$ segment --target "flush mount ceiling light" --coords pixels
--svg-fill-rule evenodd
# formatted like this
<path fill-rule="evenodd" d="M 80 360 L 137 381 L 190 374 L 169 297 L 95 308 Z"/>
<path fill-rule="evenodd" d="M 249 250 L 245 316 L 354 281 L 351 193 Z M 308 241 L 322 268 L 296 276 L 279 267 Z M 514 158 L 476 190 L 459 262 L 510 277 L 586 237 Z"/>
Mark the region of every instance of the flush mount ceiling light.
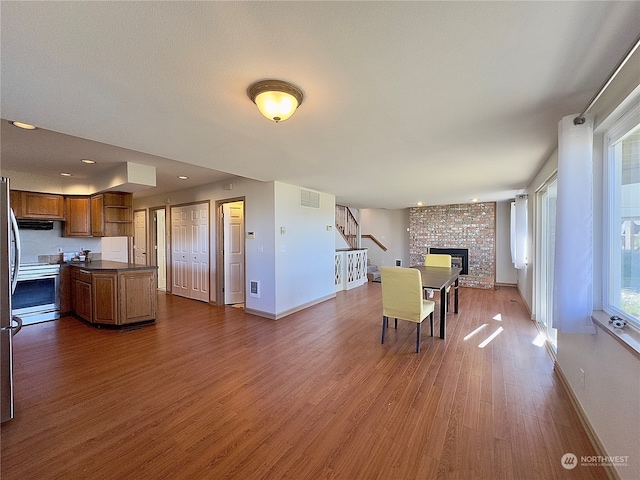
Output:
<path fill-rule="evenodd" d="M 96 162 L 94 160 L 88 159 L 81 159 L 80 161 L 85 164 L 95 164 Z"/>
<path fill-rule="evenodd" d="M 69 177 L 73 175 L 71 174 L 66 172 L 62 172 L 61 171 L 60 176 Z"/>
<path fill-rule="evenodd" d="M 256 105 L 261 113 L 267 118 L 277 123 L 284 121 L 291 117 L 302 103 L 304 98 L 302 90 L 293 84 L 280 80 L 267 79 L 259 81 L 254 83 L 248 87 L 247 92 L 248 96 Z"/>
<path fill-rule="evenodd" d="M 33 125 L 21 122 L 15 121 L 11 121 L 10 123 L 15 126 L 26 130 L 34 130 L 37 128 Z"/>
<path fill-rule="evenodd" d="M 181 175 L 176 178 L 183 180 L 187 180 L 188 178 L 188 176 L 182 175 Z"/>

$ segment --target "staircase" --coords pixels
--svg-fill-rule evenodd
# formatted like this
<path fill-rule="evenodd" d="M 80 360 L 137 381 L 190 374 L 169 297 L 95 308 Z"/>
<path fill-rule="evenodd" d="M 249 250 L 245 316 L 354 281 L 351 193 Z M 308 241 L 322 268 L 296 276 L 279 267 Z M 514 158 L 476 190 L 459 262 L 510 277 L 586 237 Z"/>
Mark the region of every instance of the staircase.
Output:
<path fill-rule="evenodd" d="M 359 226 L 358 222 L 348 207 L 335 204 L 335 217 L 336 227 L 340 232 L 347 243 L 351 248 L 355 249 L 359 248 L 358 230 Z"/>
<path fill-rule="evenodd" d="M 381 278 L 379 269 L 377 265 L 371 265 L 370 261 L 368 259 L 367 264 L 367 277 L 369 282 L 375 282 L 379 283 L 381 282 Z"/>

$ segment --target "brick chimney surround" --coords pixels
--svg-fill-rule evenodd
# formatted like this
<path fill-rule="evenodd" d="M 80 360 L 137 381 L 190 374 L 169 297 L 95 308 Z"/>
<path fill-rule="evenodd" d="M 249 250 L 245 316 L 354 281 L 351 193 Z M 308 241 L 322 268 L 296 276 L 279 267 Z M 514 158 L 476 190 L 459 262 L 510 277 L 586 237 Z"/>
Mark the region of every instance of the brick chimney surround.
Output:
<path fill-rule="evenodd" d="M 469 250 L 468 259 L 469 274 L 460 277 L 460 286 L 488 289 L 495 289 L 495 278 L 496 262 L 495 258 L 496 214 L 496 202 L 414 207 L 409 208 L 409 229 L 410 265 L 424 264 L 424 257 L 431 247 L 440 248 L 465 248 Z"/>

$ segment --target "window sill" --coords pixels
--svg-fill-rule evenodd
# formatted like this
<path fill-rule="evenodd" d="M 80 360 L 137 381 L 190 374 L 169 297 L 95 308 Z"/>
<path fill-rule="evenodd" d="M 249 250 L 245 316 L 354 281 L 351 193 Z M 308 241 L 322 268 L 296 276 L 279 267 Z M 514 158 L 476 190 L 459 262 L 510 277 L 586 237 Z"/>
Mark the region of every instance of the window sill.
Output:
<path fill-rule="evenodd" d="M 613 328 L 609 322 L 609 316 L 605 311 L 597 310 L 592 313 L 592 320 L 601 328 L 621 343 L 632 353 L 638 358 L 640 358 L 640 332 L 632 326 L 628 325 L 622 329 Z"/>

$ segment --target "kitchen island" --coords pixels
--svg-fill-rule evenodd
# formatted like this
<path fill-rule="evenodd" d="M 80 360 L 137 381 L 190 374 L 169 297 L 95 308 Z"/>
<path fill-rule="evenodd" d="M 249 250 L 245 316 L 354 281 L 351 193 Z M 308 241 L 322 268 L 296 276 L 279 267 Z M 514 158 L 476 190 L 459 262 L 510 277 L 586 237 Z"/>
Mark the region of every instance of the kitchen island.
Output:
<path fill-rule="evenodd" d="M 90 323 L 98 325 L 125 325 L 155 320 L 157 309 L 157 267 L 130 263 L 111 261 L 92 261 L 90 262 L 72 262 L 68 264 L 71 268 L 71 297 L 72 312 L 77 316 Z"/>

